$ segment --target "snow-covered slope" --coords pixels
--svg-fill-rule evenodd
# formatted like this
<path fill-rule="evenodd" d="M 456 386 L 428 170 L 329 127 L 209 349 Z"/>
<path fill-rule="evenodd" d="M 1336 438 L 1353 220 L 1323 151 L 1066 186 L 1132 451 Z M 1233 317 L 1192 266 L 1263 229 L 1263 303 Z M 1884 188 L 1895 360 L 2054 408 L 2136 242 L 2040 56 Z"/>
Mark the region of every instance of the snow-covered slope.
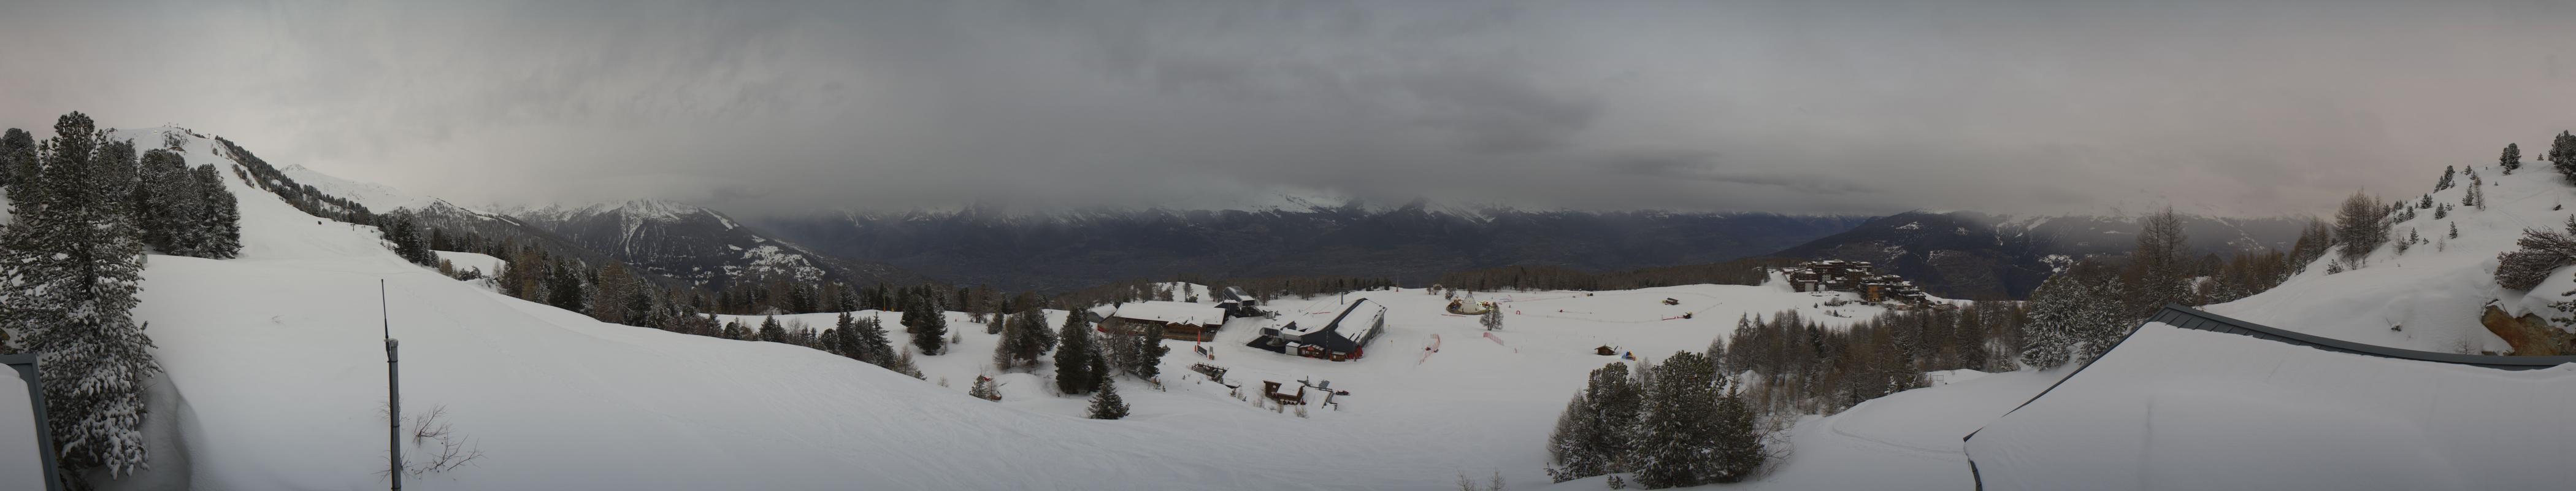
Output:
<path fill-rule="evenodd" d="M 2576 364 L 2525 372 L 2338 353 L 2247 336 L 2150 324 L 2055 389 L 1979 431 L 1969 444 L 1987 489 L 2566 489 L 2564 466 L 2576 433 L 2566 424 L 2565 409 L 2576 405 Z"/>
<path fill-rule="evenodd" d="M 2562 229 L 2573 211 L 2559 209 L 2576 199 L 2576 190 L 2547 168 L 2529 167 L 2507 177 L 2494 165 L 2471 166 L 2484 178 L 2487 208 L 2459 207 L 2470 184 L 2465 173 L 2456 179 L 2459 186 L 2431 194 L 2434 203 L 2455 205 L 2445 219 L 2435 219 L 2433 210 L 2417 210 L 2414 219 L 2395 224 L 2391 235 L 2400 240 L 2416 233 L 2429 241 L 2400 254 L 2393 243 L 2380 247 L 2368 256 L 2365 267 L 2329 275 L 2327 262 L 2335 259 L 2331 253 L 2272 290 L 2233 302 L 2207 307 L 2212 312 L 2281 328 L 2362 343 L 2427 351 L 2463 353 L 2506 352 L 2511 346 L 2479 324 L 2479 315 L 2491 300 L 2515 315 L 2540 309 L 2576 287 L 2576 280 L 2561 272 L 2530 292 L 2505 291 L 2493 279 L 2498 254 L 2517 249 L 2515 243 L 2524 228 Z M 2419 203 L 2423 189 L 2390 198 L 2411 204 Z M 2453 225 L 2458 227 L 2458 238 L 2448 236 Z"/>
<path fill-rule="evenodd" d="M 1472 318 L 1441 314 L 1442 298 L 1417 290 L 1357 293 L 1395 308 L 1389 329 L 1360 361 L 1341 363 L 1283 356 L 1242 346 L 1264 319 L 1241 319 L 1208 344 L 1213 360 L 1180 345 L 1165 361 L 1166 391 L 1123 382 L 1135 415 L 1119 422 L 1080 419 L 1082 399 L 1049 395 L 1039 373 L 1002 374 L 1008 399 L 998 404 L 961 395 L 973 375 L 987 370 L 993 339 L 959 317 L 953 328 L 967 339 L 953 354 L 920 359 L 933 381 L 921 381 L 809 349 L 771 343 L 731 341 L 595 322 L 585 316 L 507 297 L 401 261 L 383 248 L 372 229 L 308 217 L 268 194 L 228 179 L 241 204 L 244 251 L 238 260 L 152 256 L 137 317 L 149 323 L 166 384 L 153 396 L 157 467 L 128 487 L 230 490 L 378 488 L 386 426 L 381 315 L 402 343 L 403 411 L 414 416 L 435 407 L 483 456 L 465 467 L 409 481 L 410 489 L 1428 489 L 1450 487 L 1456 475 L 1500 472 L 1517 487 L 1543 483 L 1544 434 L 1587 370 L 1616 358 L 1592 355 L 1592 347 L 1611 344 L 1647 356 L 1700 348 L 1732 328 L 1736 315 L 1802 308 L 1814 319 L 1866 317 L 1872 307 L 1820 307 L 1826 299 L 1777 287 L 1693 286 L 1624 292 L 1543 292 L 1488 295 L 1512 309 L 1506 329 L 1487 338 Z M 1304 417 L 1256 407 L 1186 369 L 1200 361 L 1229 367 L 1231 381 L 1322 379 L 1352 393 L 1339 411 L 1318 409 Z M 1271 307 L 1293 315 L 1330 311 L 1341 298 L 1282 300 Z M 214 159 L 202 141 L 187 146 L 191 163 Z M 795 318 L 815 327 L 830 325 L 830 314 Z M 378 281 L 392 302 L 379 307 Z"/>

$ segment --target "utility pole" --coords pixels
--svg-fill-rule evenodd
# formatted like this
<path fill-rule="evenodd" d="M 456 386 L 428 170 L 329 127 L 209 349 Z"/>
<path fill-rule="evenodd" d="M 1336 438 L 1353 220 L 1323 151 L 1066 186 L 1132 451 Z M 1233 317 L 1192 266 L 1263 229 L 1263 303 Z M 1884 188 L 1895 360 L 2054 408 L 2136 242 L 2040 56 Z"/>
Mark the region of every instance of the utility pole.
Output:
<path fill-rule="evenodd" d="M 399 403 L 398 352 L 398 340 L 390 337 L 389 303 L 385 290 L 384 280 L 380 279 L 380 306 L 383 317 L 384 340 L 388 366 L 389 414 L 391 418 L 391 425 L 389 429 L 389 474 L 392 490 L 398 491 L 402 490 L 402 474 L 404 470 L 400 440 L 401 413 Z"/>

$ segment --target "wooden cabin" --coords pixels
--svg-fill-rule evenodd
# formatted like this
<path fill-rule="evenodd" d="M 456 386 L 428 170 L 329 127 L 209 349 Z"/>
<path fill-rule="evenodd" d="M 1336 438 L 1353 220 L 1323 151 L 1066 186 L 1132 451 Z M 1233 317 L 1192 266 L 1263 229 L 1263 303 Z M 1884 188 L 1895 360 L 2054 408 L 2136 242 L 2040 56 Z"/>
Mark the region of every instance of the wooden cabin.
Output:
<path fill-rule="evenodd" d="M 1164 301 L 1146 301 L 1121 304 L 1098 327 L 1101 332 L 1139 334 L 1154 326 L 1162 326 L 1165 339 L 1200 341 L 1211 339 L 1229 318 L 1229 311 L 1210 304 Z"/>

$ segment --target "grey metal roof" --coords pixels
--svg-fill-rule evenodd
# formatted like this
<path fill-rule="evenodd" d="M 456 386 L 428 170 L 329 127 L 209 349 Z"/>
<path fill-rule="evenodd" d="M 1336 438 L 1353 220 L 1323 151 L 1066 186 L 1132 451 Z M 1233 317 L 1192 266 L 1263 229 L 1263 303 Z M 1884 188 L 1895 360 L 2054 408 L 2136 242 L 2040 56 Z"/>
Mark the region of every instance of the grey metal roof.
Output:
<path fill-rule="evenodd" d="M 2337 352 L 2378 357 L 2472 366 L 2506 370 L 2526 370 L 2543 369 L 2576 362 L 2576 356 L 2517 356 L 2473 355 L 2420 351 L 2359 343 L 2290 331 L 2232 318 L 2176 304 L 2169 304 L 2145 322 L 2157 322 L 2180 328 L 2236 334 Z M 2001 417 L 2006 417 L 2051 392 L 2089 367 L 2089 361 Z M 1967 455 L 1970 468 L 1977 489 L 1983 489 L 1982 480 L 1973 455 Z M 1973 439 L 1979 432 L 1971 432 L 1961 440 Z M 2111 350 L 2116 351 L 2119 345 L 2115 343 Z"/>
<path fill-rule="evenodd" d="M 2284 330 L 2227 317 L 2179 305 L 2169 305 L 2148 320 L 2181 328 L 2237 334 L 2338 352 L 2390 358 L 2465 365 L 2508 370 L 2526 370 L 2547 368 L 2569 363 L 2576 363 L 2576 356 L 2514 356 L 2474 355 L 2421 351 L 2365 344 Z"/>

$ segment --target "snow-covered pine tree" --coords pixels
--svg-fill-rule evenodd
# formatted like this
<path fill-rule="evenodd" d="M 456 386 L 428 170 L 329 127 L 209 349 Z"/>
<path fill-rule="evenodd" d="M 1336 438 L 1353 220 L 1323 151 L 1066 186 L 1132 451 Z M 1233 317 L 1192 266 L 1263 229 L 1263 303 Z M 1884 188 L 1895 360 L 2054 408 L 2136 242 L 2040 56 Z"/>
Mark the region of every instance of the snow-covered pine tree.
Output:
<path fill-rule="evenodd" d="M 1551 435 L 1550 453 L 1557 465 L 1548 471 L 1557 482 L 1603 474 L 1626 471 L 1627 454 L 1644 405 L 1643 388 L 1637 386 L 1626 363 L 1613 362 L 1591 372 L 1586 388 L 1576 394 Z"/>
<path fill-rule="evenodd" d="M 14 224 L 0 233 L 0 303 L 0 325 L 13 332 L 21 349 L 38 353 L 47 376 L 41 382 L 47 404 L 47 422 L 56 441 L 62 468 L 72 472 L 102 467 L 113 476 L 126 475 L 146 465 L 148 457 L 141 429 L 146 413 L 142 385 L 158 368 L 145 327 L 131 319 L 146 255 L 130 216 L 115 203 L 126 195 L 104 192 L 119 167 L 132 168 L 131 152 L 110 152 L 88 116 L 75 112 L 58 118 L 55 137 L 45 142 L 34 182 L 24 183 Z"/>
<path fill-rule="evenodd" d="M 1114 378 L 1103 377 L 1092 399 L 1086 415 L 1091 419 L 1111 420 L 1122 419 L 1130 414 L 1130 408 L 1116 392 Z"/>
<path fill-rule="evenodd" d="M 2509 175 L 2520 167 L 2521 163 L 2521 154 L 2517 144 L 2513 143 L 2509 143 L 2502 151 L 2499 162 L 2503 175 Z"/>
<path fill-rule="evenodd" d="M 2459 238 L 2459 232 L 2455 222 L 2449 222 L 2449 229 L 2448 238 L 2454 239 Z"/>
<path fill-rule="evenodd" d="M 2455 178 L 2457 171 L 2457 166 L 2446 166 L 2443 174 L 2437 181 L 2434 191 L 2438 192 L 2455 186 Z"/>
<path fill-rule="evenodd" d="M 191 173 L 196 183 L 195 189 L 200 193 L 195 242 L 186 246 L 196 257 L 226 259 L 236 257 L 241 247 L 238 202 L 225 185 L 220 171 L 213 164 L 204 164 L 195 168 Z"/>
<path fill-rule="evenodd" d="M 1715 428 L 1714 441 L 1716 466 L 1709 478 L 1712 482 L 1725 483 L 1739 482 L 1750 477 L 1761 468 L 1769 456 L 1762 441 L 1764 436 L 1756 423 L 1759 414 L 1743 397 L 1737 384 L 1728 383 L 1723 395 L 1719 397 L 1713 417 Z"/>
<path fill-rule="evenodd" d="M 134 188 L 129 209 L 144 242 L 148 247 L 166 254 L 191 255 L 186 244 L 193 244 L 198 231 L 201 194 L 195 189 L 196 181 L 178 153 L 156 148 L 142 152 L 137 171 L 139 182 Z"/>
<path fill-rule="evenodd" d="M 1720 428 L 1715 414 L 1718 404 L 1713 367 L 1703 354 L 1681 351 L 1673 354 L 1659 365 L 1650 381 L 1638 429 L 1634 436 L 1632 469 L 1638 482 L 1649 488 L 1662 488 L 1699 485 L 1716 481 L 1721 467 L 1717 459 Z"/>
<path fill-rule="evenodd" d="M 1079 315 L 1070 315 L 1059 332 L 1060 344 L 1054 351 L 1054 362 L 1056 369 L 1056 383 L 1060 393 L 1079 394 L 1099 385 L 1101 380 L 1109 377 L 1097 368 L 1104 365 L 1099 338 L 1092 335 L 1086 319 Z"/>
<path fill-rule="evenodd" d="M 1504 319 L 1500 308 L 1488 309 L 1485 313 L 1480 315 L 1479 322 L 1486 330 L 1491 331 L 1500 330 L 1504 324 Z"/>
<path fill-rule="evenodd" d="M 2079 337 L 2073 332 L 2082 321 L 2086 307 L 2084 303 L 2092 300 L 2085 296 L 2086 290 L 2072 274 L 2059 274 L 2048 279 L 2031 294 L 2029 320 L 2020 326 L 2023 345 L 2020 362 L 2025 365 L 2045 370 L 2064 365 L 2068 362 Z"/>
<path fill-rule="evenodd" d="M 988 315 L 983 313 L 970 314 L 970 322 L 981 317 L 988 335 L 1002 335 L 1007 339 L 1007 327 L 1005 322 L 1008 318 L 1008 313 L 995 312 Z"/>

